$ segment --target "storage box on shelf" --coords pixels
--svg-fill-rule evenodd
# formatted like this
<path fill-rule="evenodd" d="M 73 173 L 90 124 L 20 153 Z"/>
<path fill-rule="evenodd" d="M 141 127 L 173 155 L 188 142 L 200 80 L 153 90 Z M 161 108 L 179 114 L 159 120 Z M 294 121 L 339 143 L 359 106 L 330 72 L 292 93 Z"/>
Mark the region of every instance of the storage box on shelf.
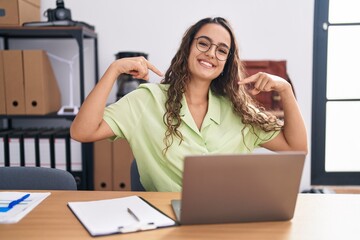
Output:
<path fill-rule="evenodd" d="M 21 26 L 25 22 L 40 21 L 40 0 L 0 0 L 0 26 Z"/>
<path fill-rule="evenodd" d="M 11 115 L 18 114 L 37 114 L 42 115 L 58 111 L 61 105 L 61 98 L 59 89 L 52 67 L 45 51 L 41 50 L 0 50 L 0 56 L 2 64 L 1 68 L 3 73 L 0 85 L 4 86 L 4 91 L 1 91 L 1 98 L 5 105 L 6 102 L 6 108 L 2 109 L 1 114 Z"/>

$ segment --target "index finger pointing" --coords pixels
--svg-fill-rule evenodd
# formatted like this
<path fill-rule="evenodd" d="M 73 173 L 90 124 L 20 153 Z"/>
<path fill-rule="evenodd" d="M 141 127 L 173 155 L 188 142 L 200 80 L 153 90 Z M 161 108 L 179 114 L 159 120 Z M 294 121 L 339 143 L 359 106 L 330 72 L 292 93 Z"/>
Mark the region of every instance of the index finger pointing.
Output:
<path fill-rule="evenodd" d="M 255 81 L 257 77 L 256 74 L 251 76 L 250 76 L 239 81 L 238 84 L 247 84 Z"/>
<path fill-rule="evenodd" d="M 148 69 L 149 69 L 156 74 L 161 77 L 163 77 L 163 73 L 148 61 L 147 62 Z"/>

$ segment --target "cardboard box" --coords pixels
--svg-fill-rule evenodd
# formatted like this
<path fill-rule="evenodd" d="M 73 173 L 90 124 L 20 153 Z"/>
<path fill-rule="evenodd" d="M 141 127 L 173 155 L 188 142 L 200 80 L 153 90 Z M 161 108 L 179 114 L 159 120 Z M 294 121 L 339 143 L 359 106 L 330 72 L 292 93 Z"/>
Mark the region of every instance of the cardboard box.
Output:
<path fill-rule="evenodd" d="M 132 190 L 131 189 L 131 181 L 130 170 L 131 164 L 134 159 L 134 157 L 132 151 L 128 142 L 124 139 L 120 139 L 118 140 L 113 142 L 113 149 L 112 147 L 113 153 L 113 190 L 128 191 Z"/>
<path fill-rule="evenodd" d="M 34 115 L 42 115 L 58 111 L 61 106 L 61 96 L 57 81 L 54 74 L 51 64 L 45 51 L 41 50 L 0 50 L 0 114 L 15 115 L 29 114 Z M 5 109 L 3 108 L 3 104 L 5 105 Z"/>
<path fill-rule="evenodd" d="M 25 106 L 26 114 L 37 115 L 41 115 L 56 112 L 60 109 L 61 105 L 61 96 L 57 81 L 54 74 L 51 64 L 49 60 L 46 52 L 42 50 L 23 50 L 24 81 L 25 97 Z"/>
<path fill-rule="evenodd" d="M 0 26 L 21 26 L 25 22 L 40 21 L 40 0 L 0 0 Z"/>
<path fill-rule="evenodd" d="M 94 143 L 94 180 L 94 189 L 98 191 L 113 191 L 113 155 L 112 149 L 113 147 L 113 143 L 106 139 L 104 140 L 98 141 Z M 118 161 L 122 161 L 119 158 Z"/>
<path fill-rule="evenodd" d="M 25 103 L 24 84 L 23 73 L 22 54 L 22 50 L 7 50 L 3 52 L 3 61 L 5 84 L 6 111 L 7 115 L 14 115 L 25 114 Z"/>

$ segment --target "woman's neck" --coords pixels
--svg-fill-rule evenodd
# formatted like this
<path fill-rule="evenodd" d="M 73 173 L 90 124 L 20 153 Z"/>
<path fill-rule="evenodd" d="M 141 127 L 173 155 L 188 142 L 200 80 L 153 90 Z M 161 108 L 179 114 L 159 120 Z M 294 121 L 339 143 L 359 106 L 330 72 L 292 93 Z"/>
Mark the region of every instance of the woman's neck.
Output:
<path fill-rule="evenodd" d="M 201 82 L 194 82 L 190 82 L 187 86 L 185 94 L 186 99 L 188 107 L 189 110 L 196 125 L 200 132 L 200 130 L 203 122 L 208 109 L 208 100 L 209 84 L 205 84 Z"/>
<path fill-rule="evenodd" d="M 207 103 L 208 99 L 208 95 L 210 84 L 208 83 L 201 82 L 197 82 L 191 81 L 187 86 L 185 94 L 188 104 L 199 105 L 206 103 Z"/>

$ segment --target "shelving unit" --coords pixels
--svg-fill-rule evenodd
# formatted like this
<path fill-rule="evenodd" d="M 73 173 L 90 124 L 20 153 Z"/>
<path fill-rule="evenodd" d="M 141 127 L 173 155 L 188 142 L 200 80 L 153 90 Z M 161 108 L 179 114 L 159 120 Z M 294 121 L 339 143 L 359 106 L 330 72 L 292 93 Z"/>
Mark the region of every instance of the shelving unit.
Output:
<path fill-rule="evenodd" d="M 10 49 L 10 42 L 14 39 L 25 39 L 29 40 L 34 39 L 75 39 L 78 47 L 79 65 L 80 93 L 80 103 L 83 103 L 85 97 L 84 49 L 84 39 L 92 39 L 94 43 L 94 57 L 95 55 L 93 70 L 94 68 L 95 84 L 98 82 L 98 51 L 97 34 L 92 30 L 82 26 L 75 26 L 73 27 L 0 27 L 0 36 L 3 40 L 3 49 L 6 50 Z M 82 143 L 82 183 L 80 187 L 82 189 L 93 189 L 93 143 Z M 0 115 L 0 120 L 5 121 L 5 127 L 0 125 L 0 129 L 3 128 L 10 129 L 13 127 L 12 122 L 13 120 L 32 121 L 37 121 L 47 119 L 53 121 L 71 121 L 74 119 L 74 115 L 57 115 L 55 112 L 47 115 Z"/>

